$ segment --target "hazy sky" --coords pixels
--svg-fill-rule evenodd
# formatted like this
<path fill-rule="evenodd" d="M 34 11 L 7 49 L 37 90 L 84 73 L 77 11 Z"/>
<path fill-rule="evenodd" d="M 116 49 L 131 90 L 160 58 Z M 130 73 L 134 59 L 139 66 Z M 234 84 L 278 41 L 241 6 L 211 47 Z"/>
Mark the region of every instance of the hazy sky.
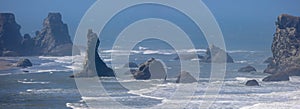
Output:
<path fill-rule="evenodd" d="M 290 15 L 300 16 L 300 0 L 202 0 L 208 7 L 214 15 L 220 26 L 222 30 L 226 44 L 229 49 L 252 49 L 258 48 L 264 50 L 269 50 L 270 48 L 274 32 L 275 32 L 275 23 L 277 16 L 283 13 L 292 14 Z M 40 30 L 42 26 L 43 19 L 47 16 L 48 12 L 58 12 L 62 13 L 63 17 L 63 21 L 68 24 L 70 34 L 73 38 L 77 27 L 82 17 L 87 10 L 96 0 L 0 0 L 0 12 L 11 12 L 15 14 L 18 25 L 19 24 L 22 26 L 21 31 L 22 34 L 29 33 L 33 35 L 36 30 Z"/>

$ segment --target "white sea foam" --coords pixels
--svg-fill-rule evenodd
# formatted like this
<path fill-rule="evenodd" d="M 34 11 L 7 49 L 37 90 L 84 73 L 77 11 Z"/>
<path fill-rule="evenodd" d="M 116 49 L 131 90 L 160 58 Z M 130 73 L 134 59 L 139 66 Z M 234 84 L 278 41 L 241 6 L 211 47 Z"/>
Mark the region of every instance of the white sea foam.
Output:
<path fill-rule="evenodd" d="M 243 50 L 227 50 L 228 53 L 254 53 L 259 51 L 255 51 Z"/>
<path fill-rule="evenodd" d="M 253 105 L 249 106 L 245 106 L 240 109 L 272 109 L 275 107 L 277 108 L 275 109 L 299 109 L 300 107 L 299 103 L 300 101 L 300 91 L 289 91 L 285 92 L 274 92 L 267 94 L 258 94 L 261 96 L 266 96 L 273 97 L 271 98 L 278 101 L 272 101 L 274 100 L 267 101 L 256 103 Z M 278 102 L 279 101 L 281 102 Z"/>
<path fill-rule="evenodd" d="M 145 50 L 149 48 L 145 47 L 139 46 L 139 48 L 138 46 L 139 50 Z"/>
<path fill-rule="evenodd" d="M 132 53 L 141 53 L 142 51 L 133 50 L 127 51 L 129 50 L 104 50 L 100 52 L 107 53 L 114 53 L 119 54 Z"/>
<path fill-rule="evenodd" d="M 19 83 L 28 84 L 49 84 L 51 82 L 46 82 L 34 81 L 30 81 L 22 80 L 18 80 Z"/>
<path fill-rule="evenodd" d="M 4 73 L 0 74 L 0 76 L 3 76 L 12 75 L 12 73 Z"/>
<path fill-rule="evenodd" d="M 235 61 L 235 63 L 245 63 L 249 62 L 245 60 L 241 60 L 239 61 Z"/>
<path fill-rule="evenodd" d="M 66 103 L 66 107 L 74 109 L 89 109 L 87 106 L 82 103 Z"/>
<path fill-rule="evenodd" d="M 104 62 L 110 62 L 114 59 L 103 59 Z"/>

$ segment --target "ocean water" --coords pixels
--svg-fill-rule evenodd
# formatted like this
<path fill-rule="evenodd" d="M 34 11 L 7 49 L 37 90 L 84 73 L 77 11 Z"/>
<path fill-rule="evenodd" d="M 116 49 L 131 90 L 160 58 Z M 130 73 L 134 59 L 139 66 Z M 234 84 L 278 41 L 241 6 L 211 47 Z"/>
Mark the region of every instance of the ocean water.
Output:
<path fill-rule="evenodd" d="M 103 84 L 106 88 L 105 92 L 94 90 L 90 90 L 100 84 L 92 84 L 83 85 L 88 89 L 79 91 L 74 79 L 69 77 L 75 71 L 80 70 L 84 59 L 84 55 L 57 57 L 47 57 L 43 56 L 35 57 L 8 57 L 2 58 L 8 60 L 17 60 L 20 58 L 29 58 L 35 66 L 23 69 L 13 69 L 0 72 L 0 108 L 6 109 L 7 108 L 67 108 L 84 109 L 90 106 L 98 106 L 96 108 L 111 108 L 115 105 L 127 106 L 127 108 L 149 108 L 159 106 L 164 106 L 168 108 L 177 108 L 181 107 L 189 109 L 194 109 L 199 108 L 203 104 L 212 101 L 210 108 L 215 109 L 260 109 L 265 108 L 300 109 L 300 77 L 290 77 L 291 81 L 279 82 L 262 82 L 262 79 L 268 75 L 261 72 L 268 66 L 262 62 L 270 56 L 270 52 L 262 51 L 228 50 L 228 51 L 235 61 L 235 63 L 228 63 L 224 81 L 215 81 L 210 84 L 209 81 L 210 64 L 200 63 L 200 81 L 196 83 L 184 84 L 176 84 L 175 81 L 180 67 L 179 60 L 173 60 L 177 55 L 173 50 L 167 49 L 156 50 L 140 46 L 136 49 L 131 51 L 130 60 L 139 64 L 152 57 L 162 60 L 165 64 L 168 72 L 168 77 L 166 81 L 156 80 L 146 80 L 140 81 L 132 79 L 125 80 L 110 78 L 82 78 L 82 80 L 88 81 L 97 80 Z M 113 52 L 117 52 L 122 56 L 122 51 L 107 50 L 100 50 L 102 59 L 110 66 L 112 60 L 109 54 Z M 206 89 L 209 85 L 217 85 L 222 83 L 219 94 L 215 95 L 205 95 Z M 178 89 L 183 92 L 191 90 L 193 88 L 196 90 L 192 96 L 183 96 L 178 99 L 174 96 Z M 245 73 L 237 72 L 238 69 L 247 65 L 253 65 L 257 70 L 257 72 Z M 244 85 L 246 81 L 252 79 L 256 79 L 261 85 L 250 87 Z M 205 54 L 205 49 L 192 49 L 190 50 L 180 50 L 187 53 L 195 51 L 199 54 Z M 131 86 L 131 89 L 122 88 L 122 84 Z M 189 60 L 180 60 L 183 61 L 198 61 L 195 59 Z"/>

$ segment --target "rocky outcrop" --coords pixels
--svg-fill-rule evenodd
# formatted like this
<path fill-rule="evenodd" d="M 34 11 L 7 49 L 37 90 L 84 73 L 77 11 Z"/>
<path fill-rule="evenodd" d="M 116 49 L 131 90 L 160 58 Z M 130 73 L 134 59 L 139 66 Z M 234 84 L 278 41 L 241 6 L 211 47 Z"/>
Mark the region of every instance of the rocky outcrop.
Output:
<path fill-rule="evenodd" d="M 263 63 L 265 63 L 269 64 L 273 63 L 274 59 L 273 57 L 270 57 L 266 59 Z"/>
<path fill-rule="evenodd" d="M 197 81 L 189 72 L 183 71 L 181 72 L 180 73 L 177 77 L 176 82 L 177 83 L 190 83 L 197 82 Z"/>
<path fill-rule="evenodd" d="M 254 80 L 248 80 L 245 85 L 248 86 L 259 86 L 259 84 L 256 80 L 252 79 Z"/>
<path fill-rule="evenodd" d="M 205 57 L 200 55 L 199 54 L 195 56 L 196 55 L 189 54 L 185 54 L 181 56 L 181 58 L 178 56 L 175 57 L 174 60 L 181 60 L 179 59 L 184 60 L 190 60 L 197 59 L 201 60 L 205 59 Z"/>
<path fill-rule="evenodd" d="M 283 14 L 278 17 L 278 21 L 276 23 L 276 32 L 274 35 L 273 43 L 272 44 L 272 48 L 273 58 L 274 58 L 273 62 L 269 64 L 267 68 L 264 72 L 266 73 L 275 74 L 263 79 L 266 80 L 282 80 L 280 76 L 284 76 L 283 80 L 287 80 L 287 76 L 289 76 L 300 75 L 300 17 L 297 17 L 285 14 Z M 274 79 L 270 79 L 270 78 L 274 78 Z"/>
<path fill-rule="evenodd" d="M 138 80 L 142 80 L 155 79 L 166 79 L 167 76 L 166 73 L 165 69 L 162 63 L 153 58 L 152 58 L 148 60 L 144 63 L 139 66 L 138 70 L 132 72 L 134 78 Z"/>
<path fill-rule="evenodd" d="M 277 73 L 272 75 L 271 75 L 263 79 L 262 81 L 269 82 L 276 81 L 274 82 L 281 81 L 289 81 L 289 75 L 285 73 Z"/>
<path fill-rule="evenodd" d="M 90 77 L 94 76 L 105 77 L 114 77 L 115 75 L 113 70 L 106 65 L 100 57 L 98 53 L 98 49 L 100 42 L 96 33 L 93 33 L 92 30 L 88 30 L 87 38 L 88 40 L 87 45 L 87 49 L 86 56 L 84 62 L 83 70 L 80 72 L 70 77 Z"/>
<path fill-rule="evenodd" d="M 252 66 L 248 65 L 248 66 L 240 68 L 238 71 L 239 72 L 256 72 L 256 69 Z"/>
<path fill-rule="evenodd" d="M 35 49 L 35 45 L 34 47 L 35 42 L 33 38 L 28 34 L 25 34 L 21 43 L 21 44 L 24 49 L 22 51 L 22 55 L 28 56 L 29 55 L 34 55 L 34 52 L 33 52 Z"/>
<path fill-rule="evenodd" d="M 31 67 L 32 65 L 31 61 L 28 59 L 21 59 L 16 63 L 16 67 L 23 67 L 21 68 Z"/>
<path fill-rule="evenodd" d="M 200 62 L 209 63 L 213 62 L 218 63 L 225 63 L 221 61 L 225 60 L 221 58 L 223 58 L 223 55 L 226 59 L 226 62 L 229 63 L 234 63 L 234 61 L 232 57 L 222 49 L 213 45 L 208 48 L 207 47 L 206 55 L 202 56 L 198 54 L 197 55 L 189 54 L 185 54 L 180 57 L 178 56 L 175 57 L 174 60 L 180 60 L 178 59 L 185 60 L 189 60 L 198 59 Z"/>
<path fill-rule="evenodd" d="M 43 29 L 40 31 L 35 33 L 38 35 L 34 38 L 35 40 L 35 45 L 37 49 L 39 55 L 44 55 L 59 56 L 72 55 L 72 46 L 73 46 L 68 30 L 67 24 L 64 24 L 62 21 L 62 17 L 60 13 L 49 13 L 47 19 L 46 17 L 43 23 Z"/>
<path fill-rule="evenodd" d="M 0 13 L 0 56 L 31 56 L 40 55 L 57 56 L 61 56 L 72 55 L 72 51 L 73 45 L 68 32 L 68 28 L 67 25 L 62 22 L 62 17 L 60 13 L 49 13 L 47 18 L 44 21 L 42 30 L 36 32 L 36 35 L 33 39 L 29 34 L 25 34 L 23 38 L 21 34 L 20 35 L 20 30 L 21 26 L 16 23 L 15 19 L 14 14 L 10 13 Z"/>
<path fill-rule="evenodd" d="M 227 52 L 222 49 L 213 45 L 208 48 L 207 49 L 205 58 L 201 61 L 204 62 L 208 62 L 208 63 L 212 62 L 219 63 L 224 63 L 224 62 L 223 60 L 225 59 L 222 59 L 224 55 L 226 59 L 227 64 L 228 63 L 234 63 L 233 59 Z"/>
<path fill-rule="evenodd" d="M 6 51 L 15 52 L 15 54 L 20 54 L 19 51 L 21 50 L 21 46 L 22 36 L 20 33 L 20 29 L 21 27 L 20 25 L 16 23 L 14 14 L 10 13 L 0 13 L 0 49 L 1 49 L 0 51 L 4 52 Z M 10 54 L 5 53 L 8 55 Z M 1 54 L 3 54 L 2 52 Z"/>

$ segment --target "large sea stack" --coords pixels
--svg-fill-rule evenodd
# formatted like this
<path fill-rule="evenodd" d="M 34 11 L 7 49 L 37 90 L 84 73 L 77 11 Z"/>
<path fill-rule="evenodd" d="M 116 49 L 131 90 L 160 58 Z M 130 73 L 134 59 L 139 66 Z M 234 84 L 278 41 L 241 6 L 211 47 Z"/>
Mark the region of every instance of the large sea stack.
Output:
<path fill-rule="evenodd" d="M 18 55 L 21 53 L 19 52 L 22 48 L 21 47 L 22 36 L 20 33 L 21 26 L 20 25 L 16 23 L 14 14 L 10 13 L 0 13 L 0 53 L 1 51 L 0 55 L 7 55 L 11 54 Z"/>
<path fill-rule="evenodd" d="M 202 61 L 204 62 L 208 62 L 208 63 L 212 62 L 217 63 L 234 63 L 234 61 L 232 57 L 227 53 L 226 52 L 226 51 L 214 45 L 211 45 L 208 49 L 207 47 L 206 55 Z M 226 57 L 225 58 L 225 59 L 222 58 Z M 227 62 L 224 62 L 225 61 Z"/>
<path fill-rule="evenodd" d="M 114 77 L 114 71 L 106 65 L 100 57 L 98 53 L 98 49 L 100 42 L 96 33 L 93 33 L 92 30 L 88 30 L 87 39 L 88 39 L 87 46 L 86 56 L 84 62 L 83 70 L 80 72 L 70 77 L 91 77 L 95 76 L 104 77 Z"/>
<path fill-rule="evenodd" d="M 59 56 L 67 56 L 72 55 L 72 51 L 73 45 L 68 32 L 68 28 L 67 25 L 62 22 L 62 17 L 60 13 L 49 13 L 47 18 L 44 20 L 43 24 L 43 28 L 41 31 L 37 31 L 36 33 L 36 37 L 32 38 L 29 34 L 25 34 L 23 37 L 20 33 L 21 26 L 20 25 L 16 23 L 14 14 L 10 13 L 0 13 L 0 56 L 34 56 L 38 55 Z"/>
<path fill-rule="evenodd" d="M 39 55 L 44 55 L 59 56 L 72 55 L 72 45 L 73 45 L 69 34 L 67 24 L 64 24 L 62 21 L 62 17 L 60 13 L 49 13 L 47 18 L 44 20 L 43 24 L 43 28 L 41 31 L 37 31 L 36 34 L 37 36 L 33 39 L 35 39 L 35 45 L 37 49 Z"/>
<path fill-rule="evenodd" d="M 273 62 L 269 64 L 267 68 L 264 72 L 267 73 L 274 74 L 264 79 L 264 81 L 281 81 L 280 76 L 281 75 L 285 76 L 285 79 L 282 80 L 289 80 L 287 79 L 286 79 L 286 75 L 291 76 L 300 76 L 300 17 L 297 17 L 285 14 L 283 14 L 278 17 L 278 21 L 276 23 L 276 32 L 274 35 L 273 43 L 272 44 Z"/>

